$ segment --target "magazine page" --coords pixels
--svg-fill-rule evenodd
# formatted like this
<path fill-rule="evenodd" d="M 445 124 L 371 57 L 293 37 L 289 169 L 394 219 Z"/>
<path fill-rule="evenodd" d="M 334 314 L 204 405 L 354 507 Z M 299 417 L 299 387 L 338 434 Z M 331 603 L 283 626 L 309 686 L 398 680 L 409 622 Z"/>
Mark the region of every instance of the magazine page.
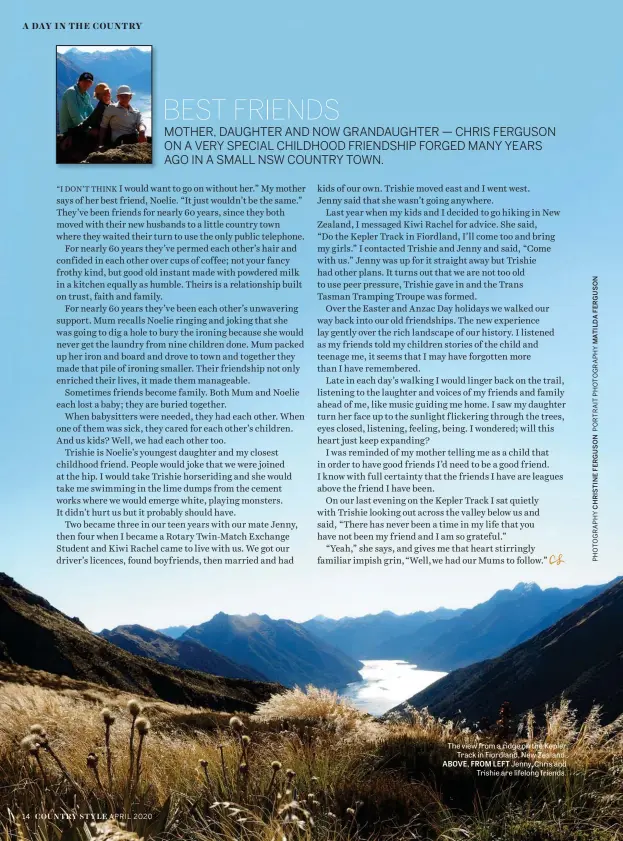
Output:
<path fill-rule="evenodd" d="M 459 841 L 614 841 L 621 837 L 623 738 L 623 584 L 620 579 L 620 348 L 621 4 L 445 2 L 198 3 L 90 6 L 29 0 L 3 10 L 4 120 L 2 527 L 0 578 L 0 827 L 5 841 L 294 841 Z"/>

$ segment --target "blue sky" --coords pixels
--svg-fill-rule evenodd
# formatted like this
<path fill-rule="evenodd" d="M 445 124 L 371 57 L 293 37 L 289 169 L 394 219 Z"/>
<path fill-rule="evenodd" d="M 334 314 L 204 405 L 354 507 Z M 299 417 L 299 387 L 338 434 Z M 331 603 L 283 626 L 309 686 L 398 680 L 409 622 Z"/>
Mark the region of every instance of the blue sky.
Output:
<path fill-rule="evenodd" d="M 55 187 L 60 184 L 99 183 L 110 175 L 96 167 L 55 167 L 45 119 L 53 120 L 55 41 L 69 41 L 68 32 L 22 30 L 23 21 L 82 20 L 96 14 L 82 4 L 67 2 L 52 12 L 48 4 L 32 2 L 11 8 L 13 19 L 3 30 L 7 85 L 33 91 L 42 116 L 36 130 L 21 133 L 19 147 L 11 147 L 7 194 L 11 202 L 11 247 L 4 253 L 8 279 L 2 334 L 6 359 L 12 360 L 4 390 L 1 508 L 4 515 L 2 569 L 94 628 L 132 621 L 154 626 L 202 621 L 216 612 L 259 612 L 301 620 L 317 613 L 333 615 L 469 606 L 520 580 L 534 579 L 542 586 L 576 586 L 607 581 L 620 572 L 620 518 L 616 504 L 620 489 L 620 279 L 621 112 L 620 5 L 613 2 L 503 5 L 491 2 L 429 4 L 418 2 L 288 4 L 275 1 L 260 5 L 239 1 L 213 8 L 181 1 L 175 13 L 157 2 L 142 10 L 141 33 L 127 32 L 127 39 L 154 45 L 154 114 L 156 162 L 150 169 L 124 168 L 121 175 L 128 184 L 254 183 L 304 183 L 312 195 L 318 184 L 454 183 L 527 184 L 531 192 L 513 200 L 517 207 L 559 207 L 555 248 L 528 277 L 527 288 L 511 301 L 549 305 L 556 334 L 527 373 L 564 376 L 568 407 L 565 421 L 556 435 L 531 438 L 529 444 L 550 449 L 552 469 L 565 472 L 565 481 L 538 487 L 542 515 L 532 541 L 540 554 L 563 553 L 566 563 L 558 567 L 439 570 L 318 568 L 315 512 L 324 506 L 314 488 L 316 452 L 302 442 L 314 440 L 316 375 L 313 350 L 318 308 L 315 298 L 315 238 L 310 235 L 302 253 L 304 291 L 282 301 L 301 304 L 308 352 L 298 380 L 308 421 L 295 442 L 269 438 L 244 443 L 279 446 L 297 485 L 277 518 L 299 521 L 295 568 L 286 570 L 242 569 L 159 570 L 62 568 L 56 567 L 55 432 L 59 391 L 55 385 Z M 556 126 L 542 153 L 432 153 L 391 158 L 380 168 L 281 168 L 250 174 L 247 168 L 165 167 L 162 162 L 163 103 L 165 98 L 310 97 L 339 100 L 342 125 Z M 590 278 L 597 273 L 601 280 L 601 552 L 599 564 L 590 563 Z M 125 20 L 129 15 L 127 4 L 113 1 L 106 5 L 106 20 Z M 318 213 L 312 200 L 299 212 L 299 226 L 311 230 Z M 124 42 L 124 33 L 112 32 L 101 40 Z M 517 496 L 533 494 L 534 486 L 513 489 Z M 443 367 L 442 374 L 478 372 Z M 97 41 L 97 33 L 84 31 L 84 40 Z M 509 372 L 487 365 L 487 374 Z"/>
<path fill-rule="evenodd" d="M 77 49 L 83 52 L 96 52 L 94 51 L 107 52 L 134 48 L 143 51 L 147 51 L 151 48 L 149 46 L 127 45 L 115 45 L 111 46 L 93 45 L 76 45 L 72 46 L 62 45 L 57 45 L 57 52 L 64 53 L 71 49 Z"/>

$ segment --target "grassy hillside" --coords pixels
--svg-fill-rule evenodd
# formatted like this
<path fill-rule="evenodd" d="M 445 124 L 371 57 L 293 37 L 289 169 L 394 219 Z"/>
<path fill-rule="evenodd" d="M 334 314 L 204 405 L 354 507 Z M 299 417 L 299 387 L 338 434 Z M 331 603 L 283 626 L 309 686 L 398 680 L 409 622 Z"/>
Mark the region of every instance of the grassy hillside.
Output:
<path fill-rule="evenodd" d="M 498 730 L 476 734 L 417 712 L 402 722 L 374 722 L 326 691 L 290 691 L 263 704 L 255 715 L 230 718 L 217 713 L 117 695 L 105 697 L 75 688 L 51 689 L 5 681 L 0 684 L 0 826 L 5 841 L 139 841 L 174 841 L 421 841 L 621 841 L 623 806 L 619 771 L 623 757 L 620 727 L 601 728 L 594 712 L 581 726 L 565 706 L 550 713 L 542 730 L 518 737 Z M 472 767 L 450 767 L 457 754 L 452 744 L 467 752 L 481 749 L 485 742 L 499 743 L 502 737 L 533 770 L 544 750 L 554 746 L 564 753 L 566 766 L 559 776 L 486 777 Z M 121 814 L 124 826 L 105 820 L 110 813 Z"/>
<path fill-rule="evenodd" d="M 165 665 L 127 652 L 92 633 L 76 618 L 71 618 L 56 609 L 45 600 L 22 587 L 10 577 L 0 573 L 0 661 L 90 682 L 172 702 L 228 710 L 253 709 L 256 704 L 270 696 L 277 689 L 274 683 L 231 679 Z"/>

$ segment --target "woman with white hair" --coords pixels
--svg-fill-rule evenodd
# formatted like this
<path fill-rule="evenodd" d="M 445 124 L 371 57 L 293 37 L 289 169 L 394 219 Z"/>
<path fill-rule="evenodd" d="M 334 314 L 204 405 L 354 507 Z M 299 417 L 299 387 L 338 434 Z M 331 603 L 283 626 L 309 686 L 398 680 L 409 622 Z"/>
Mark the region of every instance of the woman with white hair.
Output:
<path fill-rule="evenodd" d="M 95 129 L 99 130 L 104 113 L 111 101 L 111 91 L 109 86 L 103 82 L 99 82 L 96 86 L 93 94 L 94 98 L 98 100 L 97 104 L 89 116 L 79 127 L 88 130 Z"/>
<path fill-rule="evenodd" d="M 132 107 L 131 102 L 133 93 L 130 87 L 126 85 L 122 85 L 117 88 L 117 102 L 109 105 L 104 112 L 100 127 L 100 144 L 104 145 L 106 132 L 110 128 L 112 145 L 116 147 L 130 143 L 146 143 L 145 128 L 141 112 Z"/>

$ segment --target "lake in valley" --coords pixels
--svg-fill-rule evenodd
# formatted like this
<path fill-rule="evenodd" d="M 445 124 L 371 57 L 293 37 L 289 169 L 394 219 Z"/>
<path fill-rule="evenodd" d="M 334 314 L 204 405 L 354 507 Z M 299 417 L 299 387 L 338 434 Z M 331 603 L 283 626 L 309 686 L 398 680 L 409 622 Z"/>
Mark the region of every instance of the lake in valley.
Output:
<path fill-rule="evenodd" d="M 361 710 L 376 716 L 381 715 L 393 707 L 409 698 L 446 674 L 445 672 L 419 670 L 417 666 L 401 660 L 366 660 L 360 673 L 363 681 L 349 684 L 340 694 L 348 699 Z"/>

